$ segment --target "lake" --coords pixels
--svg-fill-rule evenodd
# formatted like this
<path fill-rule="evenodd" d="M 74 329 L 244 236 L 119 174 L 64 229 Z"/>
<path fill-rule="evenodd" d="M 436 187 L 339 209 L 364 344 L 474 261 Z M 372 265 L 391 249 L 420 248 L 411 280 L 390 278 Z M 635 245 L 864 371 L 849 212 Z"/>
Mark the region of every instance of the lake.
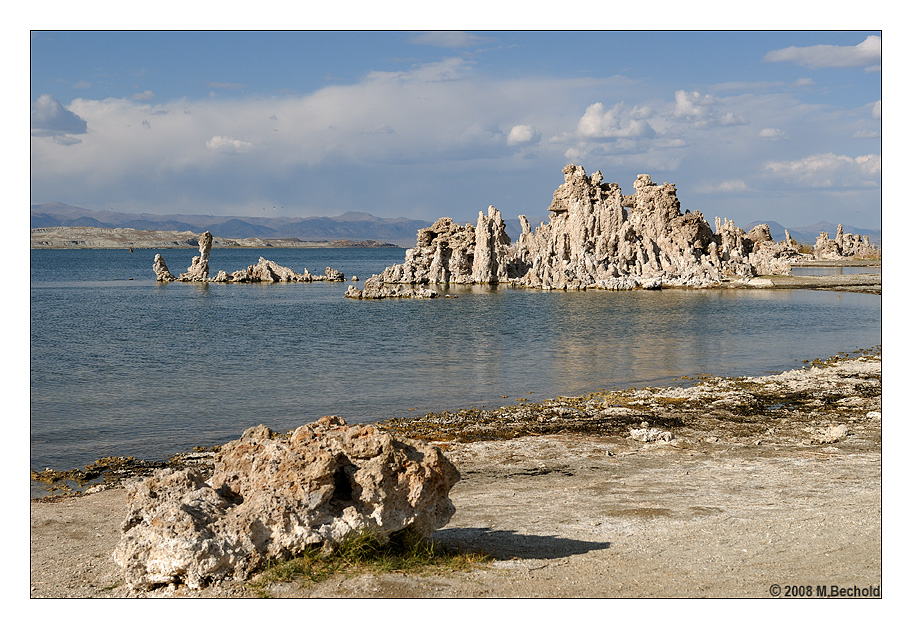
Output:
<path fill-rule="evenodd" d="M 330 413 L 342 416 L 352 424 L 446 409 L 501 406 L 522 398 L 533 401 L 603 389 L 665 384 L 686 374 L 755 375 L 801 367 L 804 361 L 881 344 L 881 296 L 806 290 L 700 290 L 548 292 L 490 287 L 448 287 L 456 299 L 359 301 L 342 296 L 350 282 L 259 285 L 156 283 L 152 270 L 153 250 L 32 250 L 31 255 L 30 314 L 30 424 L 32 469 L 70 469 L 113 455 L 162 460 L 179 451 L 227 442 L 259 422 L 282 432 Z M 209 272 L 241 270 L 263 256 L 295 271 L 322 274 L 327 265 L 363 279 L 404 258 L 404 249 L 213 249 Z M 196 250 L 160 250 L 174 274 L 184 271 Z"/>

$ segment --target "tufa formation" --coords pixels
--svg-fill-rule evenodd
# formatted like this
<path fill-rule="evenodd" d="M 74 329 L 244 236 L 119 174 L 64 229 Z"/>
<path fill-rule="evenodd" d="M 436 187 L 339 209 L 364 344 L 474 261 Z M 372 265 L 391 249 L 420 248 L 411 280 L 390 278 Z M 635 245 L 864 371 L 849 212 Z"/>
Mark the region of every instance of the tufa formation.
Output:
<path fill-rule="evenodd" d="M 285 559 L 315 544 L 328 551 L 351 535 L 370 529 L 382 539 L 402 529 L 424 537 L 448 523 L 456 509 L 447 495 L 460 476 L 456 469 L 438 448 L 422 441 L 393 437 L 371 425 L 350 426 L 340 417 L 328 416 L 300 427 L 287 436 L 277 435 L 263 425 L 246 430 L 240 439 L 226 444 L 217 452 L 212 479 L 205 480 L 197 470 L 162 470 L 134 484 L 128 491 L 129 512 L 122 526 L 122 537 L 115 550 L 114 560 L 123 570 L 125 581 L 132 589 L 148 589 L 165 584 L 182 583 L 195 590 L 210 582 L 231 578 L 244 579 L 271 559 Z"/>
<path fill-rule="evenodd" d="M 336 282 L 345 282 L 344 274 L 327 266 L 324 275 L 313 275 L 305 268 L 304 273 L 298 273 L 287 267 L 281 266 L 260 256 L 258 263 L 229 274 L 221 270 L 213 277 L 209 277 L 209 259 L 213 238 L 211 232 L 205 231 L 199 239 L 200 256 L 193 256 L 191 265 L 186 272 L 176 277 L 170 272 L 163 257 L 159 254 L 154 255 L 153 270 L 158 281 L 167 282 L 171 281 L 194 282 L 239 283 L 307 282 L 321 281 Z"/>
<path fill-rule="evenodd" d="M 655 184 L 648 175 L 638 175 L 632 195 L 624 194 L 617 183 L 604 183 L 601 171 L 588 177 L 583 167 L 570 164 L 563 169 L 564 182 L 554 193 L 549 209 L 549 220 L 533 230 L 525 216 L 518 216 L 523 230 L 516 242 L 511 242 L 499 211 L 491 205 L 486 213 L 480 212 L 476 224 L 459 225 L 448 218 L 439 218 L 431 227 L 419 230 L 416 246 L 406 251 L 404 262 L 389 267 L 366 282 L 363 291 L 351 286 L 346 295 L 353 298 L 433 297 L 438 295 L 431 289 L 400 288 L 396 285 L 459 284 L 499 284 L 542 289 L 655 289 L 669 286 L 701 288 L 715 286 L 727 281 L 747 280 L 758 275 L 790 275 L 791 263 L 804 259 L 789 236 L 782 242 L 773 241 L 768 225 L 759 225 L 747 233 L 728 220 L 716 219 L 714 230 L 699 212 L 681 211 L 674 184 Z M 840 253 L 860 250 L 847 248 L 843 238 Z"/>

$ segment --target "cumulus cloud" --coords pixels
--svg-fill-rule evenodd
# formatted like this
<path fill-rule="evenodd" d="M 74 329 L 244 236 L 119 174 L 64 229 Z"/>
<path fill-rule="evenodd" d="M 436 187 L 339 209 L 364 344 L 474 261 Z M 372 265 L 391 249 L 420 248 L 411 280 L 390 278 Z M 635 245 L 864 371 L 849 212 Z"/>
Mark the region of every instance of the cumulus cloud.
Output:
<path fill-rule="evenodd" d="M 155 95 L 151 90 L 146 90 L 140 93 L 136 93 L 131 96 L 132 99 L 138 101 L 145 101 L 154 99 Z"/>
<path fill-rule="evenodd" d="M 871 154 L 854 157 L 829 153 L 811 155 L 797 160 L 768 162 L 764 169 L 771 174 L 789 181 L 812 187 L 834 187 L 838 188 L 857 187 L 871 187 L 879 185 L 881 172 L 881 155 Z"/>
<path fill-rule="evenodd" d="M 470 63 L 454 58 L 415 66 L 400 72 L 374 72 L 351 84 L 331 85 L 310 93 L 268 98 L 249 97 L 143 102 L 130 99 L 75 99 L 70 106 L 72 116 L 92 128 L 84 137 L 77 156 L 66 155 L 53 142 L 32 142 L 32 185 L 42 198 L 71 198 L 76 189 L 81 196 L 140 198 L 151 208 L 217 198 L 221 213 L 236 209 L 251 197 L 259 199 L 277 194 L 277 183 L 315 205 L 322 201 L 334 209 L 351 199 L 340 197 L 327 172 L 370 172 L 372 176 L 408 165 L 420 164 L 425 169 L 452 168 L 452 162 L 485 159 L 521 159 L 523 147 L 538 146 L 542 137 L 574 130 L 580 116 L 570 113 L 579 94 L 617 85 L 614 79 L 544 78 L 498 79 L 475 76 Z M 556 146 L 546 143 L 540 150 L 559 156 L 568 144 Z M 407 194 L 397 187 L 389 198 L 403 198 Z"/>
<path fill-rule="evenodd" d="M 252 143 L 239 140 L 223 136 L 213 136 L 206 144 L 207 148 L 214 151 L 229 153 L 244 153 L 248 151 L 253 147 Z"/>
<path fill-rule="evenodd" d="M 712 96 L 695 91 L 687 93 L 684 89 L 675 91 L 675 107 L 674 116 L 681 117 L 700 119 L 706 118 L 712 111 L 712 107 L 714 100 Z"/>
<path fill-rule="evenodd" d="M 879 66 L 881 61 L 881 37 L 872 34 L 859 44 L 854 46 L 822 45 L 803 47 L 797 47 L 793 46 L 768 52 L 764 57 L 764 61 L 775 62 L 792 62 L 802 66 L 816 69 L 827 67 L 837 68 L 860 67 L 867 66 L 873 68 Z"/>
<path fill-rule="evenodd" d="M 873 118 L 877 119 L 881 119 L 881 100 L 877 100 L 874 104 L 872 108 L 872 114 Z"/>
<path fill-rule="evenodd" d="M 717 106 L 720 102 L 712 95 L 694 91 L 676 90 L 675 97 L 674 117 L 692 122 L 697 128 L 706 128 L 714 125 L 731 126 L 748 124 L 747 118 L 742 115 L 729 111 L 719 111 Z"/>
<path fill-rule="evenodd" d="M 577 128 L 578 134 L 584 138 L 612 138 L 653 137 L 655 133 L 651 126 L 642 118 L 649 114 L 650 110 L 635 107 L 631 109 L 627 108 L 623 103 L 618 103 L 607 111 L 601 101 L 588 106 L 578 123 Z"/>
<path fill-rule="evenodd" d="M 784 139 L 788 137 L 786 132 L 781 129 L 777 128 L 764 128 L 758 133 L 758 137 L 762 139 L 769 140 L 777 140 Z"/>
<path fill-rule="evenodd" d="M 514 125 L 507 135 L 507 144 L 511 146 L 534 143 L 541 139 L 541 134 L 532 124 Z"/>
<path fill-rule="evenodd" d="M 719 123 L 723 126 L 727 126 L 746 125 L 749 121 L 744 116 L 730 112 L 726 112 L 719 116 Z"/>
<path fill-rule="evenodd" d="M 79 134 L 87 133 L 87 121 L 65 107 L 51 95 L 43 93 L 31 106 L 31 135 L 36 136 L 53 136 Z"/>

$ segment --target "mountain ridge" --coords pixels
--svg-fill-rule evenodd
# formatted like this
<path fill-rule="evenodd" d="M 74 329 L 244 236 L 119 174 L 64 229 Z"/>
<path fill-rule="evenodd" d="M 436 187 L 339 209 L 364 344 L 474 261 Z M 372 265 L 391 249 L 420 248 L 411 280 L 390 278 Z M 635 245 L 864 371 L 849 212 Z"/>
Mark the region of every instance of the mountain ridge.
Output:
<path fill-rule="evenodd" d="M 382 240 L 406 247 L 414 246 L 418 230 L 431 226 L 432 222 L 401 217 L 391 218 L 378 217 L 366 212 L 348 211 L 336 216 L 293 217 L 220 216 L 200 214 L 170 214 L 130 213 L 107 210 L 92 210 L 59 202 L 31 205 L 30 227 L 78 227 L 123 228 L 152 231 L 208 231 L 221 238 L 297 238 L 310 241 L 329 240 Z M 798 243 L 814 244 L 820 232 L 825 231 L 834 239 L 838 224 L 822 221 L 806 226 L 786 227 L 775 221 L 754 221 L 744 227 L 745 232 L 762 223 L 769 225 L 772 237 L 777 241 L 785 238 L 785 228 Z M 868 236 L 873 244 L 881 245 L 881 231 L 843 224 L 844 232 Z M 515 240 L 522 231 L 518 219 L 507 219 L 507 234 Z M 542 217 L 529 220 L 535 226 L 548 218 Z"/>
<path fill-rule="evenodd" d="M 276 217 L 220 216 L 197 214 L 172 214 L 164 215 L 118 212 L 113 209 L 98 211 L 57 202 L 31 205 L 30 227 L 78 227 L 123 228 L 153 231 L 188 231 L 197 232 L 210 231 L 213 235 L 225 238 L 297 238 L 309 241 L 332 240 L 381 240 L 412 247 L 418 230 L 433 224 L 426 221 L 401 217 L 391 219 L 379 217 L 363 212 L 346 212 L 336 217 Z"/>

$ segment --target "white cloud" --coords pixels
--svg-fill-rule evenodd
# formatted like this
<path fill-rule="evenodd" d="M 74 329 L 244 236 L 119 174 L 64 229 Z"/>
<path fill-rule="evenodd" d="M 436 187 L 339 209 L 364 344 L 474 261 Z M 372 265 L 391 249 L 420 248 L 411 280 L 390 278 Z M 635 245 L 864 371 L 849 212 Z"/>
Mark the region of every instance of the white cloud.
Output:
<path fill-rule="evenodd" d="M 719 123 L 723 126 L 728 126 L 745 125 L 750 122 L 744 116 L 730 112 L 724 112 L 719 118 Z"/>
<path fill-rule="evenodd" d="M 769 140 L 777 140 L 784 139 L 788 137 L 787 133 L 781 129 L 777 128 L 764 128 L 758 133 L 758 137 L 762 139 Z"/>
<path fill-rule="evenodd" d="M 140 93 L 136 93 L 131 96 L 132 99 L 138 101 L 145 101 L 154 99 L 155 95 L 151 90 L 146 90 Z"/>
<path fill-rule="evenodd" d="M 749 190 L 748 185 L 742 180 L 726 180 L 713 183 L 705 183 L 696 187 L 694 191 L 701 194 L 730 193 L 737 192 L 745 192 Z"/>
<path fill-rule="evenodd" d="M 735 126 L 746 125 L 749 121 L 744 115 L 729 111 L 719 111 L 718 105 L 722 105 L 724 101 L 720 101 L 712 95 L 701 93 L 697 91 L 688 92 L 684 90 L 676 90 L 675 95 L 674 117 L 687 120 L 692 123 L 698 128 L 707 128 L 715 125 L 728 126 Z"/>
<path fill-rule="evenodd" d="M 712 96 L 695 91 L 691 92 L 687 92 L 683 90 L 677 90 L 675 93 L 675 107 L 674 116 L 679 117 L 698 119 L 703 119 L 707 117 L 711 114 L 714 101 Z"/>
<path fill-rule="evenodd" d="M 877 100 L 874 104 L 872 108 L 872 114 L 873 118 L 877 119 L 881 119 L 881 100 Z"/>
<path fill-rule="evenodd" d="M 511 146 L 538 142 L 541 138 L 541 134 L 532 124 L 514 125 L 507 135 L 507 144 Z"/>
<path fill-rule="evenodd" d="M 471 63 L 460 57 L 450 57 L 437 62 L 432 62 L 413 67 L 409 70 L 397 71 L 373 71 L 368 74 L 365 82 L 369 84 L 394 83 L 407 84 L 422 84 L 435 82 L 452 81 L 466 78 L 471 68 Z"/>
<path fill-rule="evenodd" d="M 872 67 L 879 67 L 881 60 L 881 38 L 873 34 L 856 46 L 820 45 L 805 47 L 792 47 L 771 51 L 764 56 L 764 61 L 777 62 L 791 62 L 810 68 L 822 68 L 827 67 L 840 68 L 868 66 Z"/>
<path fill-rule="evenodd" d="M 608 111 L 600 101 L 588 106 L 578 123 L 577 128 L 578 134 L 584 138 L 615 138 L 648 137 L 654 136 L 655 132 L 649 124 L 641 119 L 652 111 L 647 108 L 637 108 L 627 109 L 623 103 L 618 103 Z"/>
<path fill-rule="evenodd" d="M 206 144 L 207 148 L 214 151 L 229 153 L 243 153 L 247 152 L 253 147 L 252 143 L 239 140 L 223 136 L 213 136 Z"/>
<path fill-rule="evenodd" d="M 31 106 L 31 134 L 37 136 L 53 136 L 73 134 L 84 134 L 87 130 L 87 121 L 65 107 L 51 95 L 43 93 Z"/>
<path fill-rule="evenodd" d="M 881 155 L 872 154 L 853 157 L 831 153 L 813 155 L 797 160 L 768 162 L 765 166 L 766 171 L 785 180 L 813 187 L 834 187 L 838 188 L 857 187 L 871 187 L 880 185 L 881 165 Z"/>

